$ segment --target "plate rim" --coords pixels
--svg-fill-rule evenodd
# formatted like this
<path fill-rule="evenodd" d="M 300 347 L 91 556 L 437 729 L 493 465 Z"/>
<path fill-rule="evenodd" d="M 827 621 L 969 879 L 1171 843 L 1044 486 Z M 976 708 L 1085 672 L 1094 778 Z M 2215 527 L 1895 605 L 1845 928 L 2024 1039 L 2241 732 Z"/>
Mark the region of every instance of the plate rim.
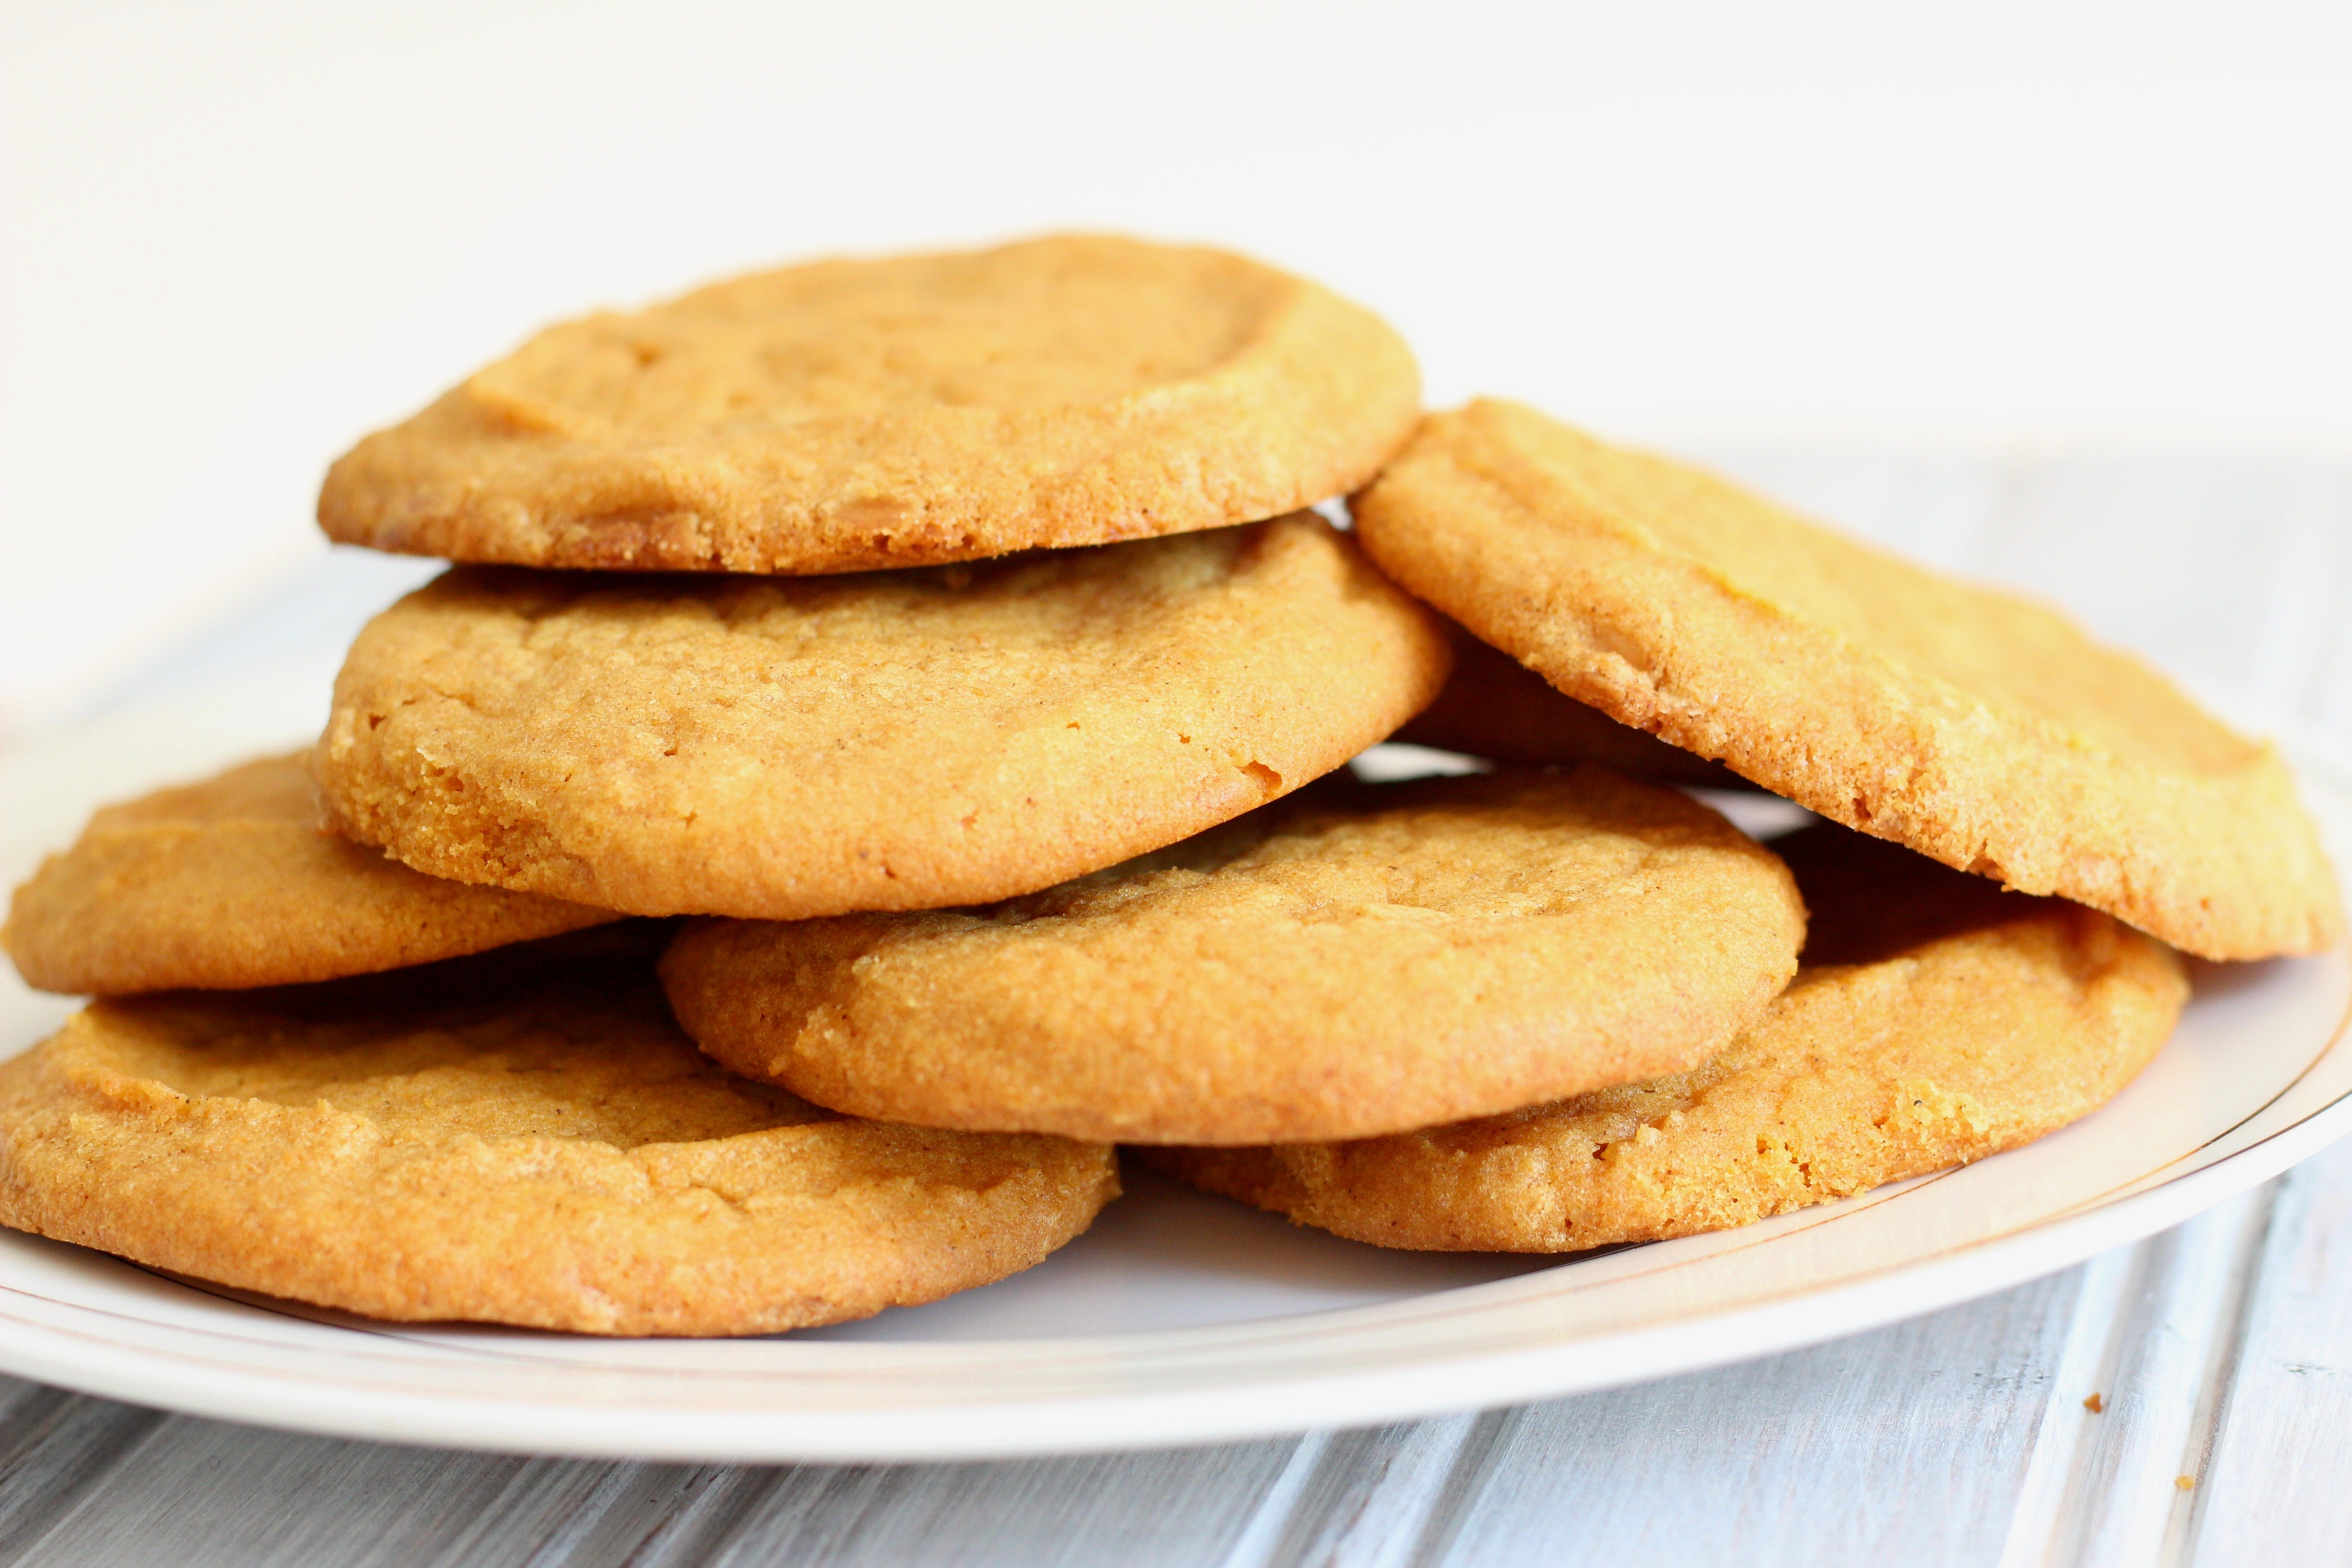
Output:
<path fill-rule="evenodd" d="M 1423 1356 L 1405 1363 L 1261 1381 L 1245 1402 L 1226 1388 L 1023 1401 L 1024 1425 L 1008 1427 L 1001 1400 L 915 1409 L 717 1408 L 635 1400 L 619 1406 L 310 1384 L 286 1373 L 169 1360 L 170 1384 L 159 1389 L 152 1370 L 163 1355 L 1 1311 L 0 1370 L 81 1392 L 191 1415 L 322 1436 L 491 1452 L 710 1463 L 922 1463 L 1179 1448 L 1422 1419 L 1615 1388 L 1807 1348 L 1999 1293 L 2177 1225 L 2266 1181 L 2352 1131 L 2352 1089 L 2222 1159 L 2127 1196 L 1822 1288 L 1789 1289 L 1769 1300 L 1696 1312 L 1649 1327 L 1538 1346 Z M 100 1347 L 95 1363 L 45 1347 L 74 1339 Z M 629 1434 L 593 1425 L 598 1413 L 645 1425 Z M 1708 1345 L 1706 1335 L 1730 1321 L 1748 1331 Z M 1103 1346 L 1126 1335 L 1050 1342 Z M 1302 1327 L 1337 1313 L 1307 1313 L 1286 1321 Z M 2344 1049 L 2348 1012 L 2326 1048 Z"/>

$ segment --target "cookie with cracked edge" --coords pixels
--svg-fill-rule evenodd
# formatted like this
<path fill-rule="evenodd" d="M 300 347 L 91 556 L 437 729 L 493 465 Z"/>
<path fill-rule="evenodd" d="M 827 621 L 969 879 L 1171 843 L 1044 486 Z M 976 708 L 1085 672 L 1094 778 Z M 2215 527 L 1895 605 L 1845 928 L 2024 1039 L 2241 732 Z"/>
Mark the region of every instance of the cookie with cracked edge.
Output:
<path fill-rule="evenodd" d="M 660 964 L 674 1007 L 688 1034 L 730 1067 L 845 1110 L 917 1123 L 1139 1142 L 1231 1143 L 1368 1135 L 1498 1110 L 1696 1066 L 1756 1017 L 1793 973 L 1805 918 L 1786 870 L 1771 853 L 1682 795 L 1588 766 L 1567 773 L 1512 773 L 1383 785 L 1323 785 L 1153 856 L 992 909 L 784 922 L 691 922 Z"/>
<path fill-rule="evenodd" d="M 1435 693 L 1451 657 L 1435 618 L 1378 574 L 1346 538 L 1309 513 L 1266 523 L 976 564 L 820 579 L 606 575 L 459 567 L 378 616 L 350 650 L 313 766 L 346 832 L 425 873 L 645 914 L 708 913 L 779 919 L 988 901 L 1037 889 L 1174 841 L 1281 795 L 1386 736 Z"/>
<path fill-rule="evenodd" d="M 1722 1054 L 1693 1070 L 1505 1115 L 1380 1139 L 1269 1147 L 1142 1150 L 1136 1157 L 1195 1185 L 1363 1242 L 1412 1249 L 1556 1252 L 1719 1230 L 1983 1157 L 2030 1141 L 2097 1110 L 2151 1060 L 2173 1028 L 2189 991 L 2179 955 L 2106 915 L 2065 901 L 2016 894 L 1830 824 L 1777 840 L 1812 911 L 1804 964 L 1788 990 Z"/>
<path fill-rule="evenodd" d="M 1405 725 L 1391 740 L 1512 764 L 1557 766 L 1592 762 L 1630 776 L 1671 784 L 1744 790 L 1752 786 L 1719 763 L 1685 752 L 1554 689 L 1542 677 L 1454 624 L 1454 670 L 1432 704 Z"/>
<path fill-rule="evenodd" d="M 175 988 L 235 989 L 313 982 L 431 962 L 618 920 L 614 912 L 554 900 L 426 877 L 325 828 L 304 752 L 250 761 L 206 780 L 100 808 L 70 848 L 49 857 L 15 893 L 1 942 L 29 985 L 63 994 L 120 994 Z"/>
<path fill-rule="evenodd" d="M 1110 237 L 1062 235 L 978 251 L 823 261 L 720 282 L 636 313 L 604 312 L 549 329 L 404 423 L 367 437 L 331 468 L 319 500 L 320 523 L 334 540 L 468 562 L 573 568 L 810 574 L 929 564 L 1223 526 L 1280 515 L 1361 485 L 1409 436 L 1419 415 L 1418 369 L 1402 340 L 1376 316 L 1318 286 L 1237 255 Z"/>
<path fill-rule="evenodd" d="M 219 1284 L 389 1320 L 487 1321 L 606 1335 L 744 1335 L 855 1319 L 992 1281 L 1034 1264 L 1082 1230 L 1118 1188 L 1110 1150 L 1052 1138 L 942 1132 L 845 1119 L 722 1071 L 677 1031 L 642 957 L 616 963 L 604 942 L 564 952 L 560 940 L 417 969 L 284 990 L 150 997 L 94 1003 L 47 1042 L 0 1066 L 0 1223 Z"/>
<path fill-rule="evenodd" d="M 1518 405 L 1485 400 L 1436 416 L 1354 504 L 1359 539 L 1400 582 L 1576 698 L 1842 823 L 2032 893 L 2058 895 L 2111 912 L 2174 945 L 2212 959 L 2245 959 L 2323 949 L 2343 930 L 2336 880 L 2276 750 L 2239 738 L 2133 657 L 2098 645 L 2057 613 L 2014 595 L 1955 581 L 1849 540 L 1688 466 L 1603 444 Z"/>

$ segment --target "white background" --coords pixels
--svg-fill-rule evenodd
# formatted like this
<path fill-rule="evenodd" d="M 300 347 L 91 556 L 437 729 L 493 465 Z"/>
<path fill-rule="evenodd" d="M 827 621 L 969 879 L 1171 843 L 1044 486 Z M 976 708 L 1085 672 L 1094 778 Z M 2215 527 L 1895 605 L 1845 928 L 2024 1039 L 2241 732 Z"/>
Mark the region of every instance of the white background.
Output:
<path fill-rule="evenodd" d="M 411 5 L 14 4 L 0 12 L 0 744 L 64 721 L 174 642 L 264 596 L 322 553 L 308 514 L 324 465 L 363 430 L 396 418 L 546 321 L 783 258 L 1090 226 L 1225 243 L 1321 278 L 1389 315 L 1418 347 L 1435 403 L 1505 392 L 1602 430 L 1664 443 L 1733 435 L 1945 443 L 2352 447 L 2352 6 L 2336 3 L 1908 5 L 1681 0 L 1639 5 L 1013 4 Z"/>

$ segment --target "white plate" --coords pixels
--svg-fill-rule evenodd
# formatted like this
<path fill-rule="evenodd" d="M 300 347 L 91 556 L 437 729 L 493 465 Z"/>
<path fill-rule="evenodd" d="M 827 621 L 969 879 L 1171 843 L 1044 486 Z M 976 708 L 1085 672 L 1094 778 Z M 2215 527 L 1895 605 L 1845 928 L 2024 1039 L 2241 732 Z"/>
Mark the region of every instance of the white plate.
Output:
<path fill-rule="evenodd" d="M 939 1303 L 856 1324 L 766 1340 L 614 1342 L 489 1329 L 415 1329 L 349 1320 L 175 1281 L 81 1248 L 0 1232 L 0 1370 L 127 1400 L 229 1418 L 356 1436 L 528 1451 L 727 1460 L 939 1459 L 1171 1445 L 1378 1422 L 1619 1384 L 1812 1343 L 1995 1291 L 2168 1226 L 2279 1172 L 2352 1128 L 2352 961 L 2343 950 L 2315 959 L 2200 970 L 2182 1027 L 2142 1077 L 2103 1111 L 2027 1149 L 1740 1230 L 1564 1260 L 1382 1253 L 1139 1176 L 1089 1234 L 1028 1274 Z M 315 694 L 289 687 L 214 690 L 203 701 L 117 720 L 0 763 L 0 871 L 19 876 L 40 847 L 68 840 L 90 805 L 303 734 L 315 721 Z M 2352 863 L 2352 775 L 2305 754 L 2303 778 L 2340 866 Z M 0 1051 L 30 1044 L 67 1007 L 16 989 L 0 996 Z"/>

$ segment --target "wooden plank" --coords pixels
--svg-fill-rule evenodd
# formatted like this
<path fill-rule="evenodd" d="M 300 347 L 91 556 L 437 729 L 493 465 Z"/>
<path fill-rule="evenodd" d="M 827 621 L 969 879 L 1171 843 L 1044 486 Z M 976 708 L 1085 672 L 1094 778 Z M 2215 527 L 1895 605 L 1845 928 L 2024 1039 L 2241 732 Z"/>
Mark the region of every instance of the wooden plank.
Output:
<path fill-rule="evenodd" d="M 1426 1562 L 1471 1568 L 1650 1563 L 1983 1565 L 1995 1560 L 2042 1422 L 2051 1373 L 2084 1273 L 2080 1268 L 1971 1304 L 1843 1342 L 1754 1363 L 1517 1410 L 1462 1509 L 1431 1544 Z"/>
<path fill-rule="evenodd" d="M 2232 1373 L 2252 1263 L 2269 1221 L 2273 1189 L 2266 1186 L 2147 1243 L 2107 1255 L 2090 1266 L 2074 1330 L 2087 1354 L 2060 1359 L 2061 1376 L 2053 1381 L 2044 1433 L 2014 1511 L 2002 1568 L 2118 1568 L 2178 1559 L 2221 1397 Z M 2053 1491 L 2056 1506 L 2040 1509 L 2037 1495 Z"/>
<path fill-rule="evenodd" d="M 1224 1563 L 1268 1501 L 1284 1510 L 1314 1460 L 1314 1445 L 1299 1463 L 1301 1444 L 1287 1440 L 1205 1449 L 1018 1462 L 896 1467 L 804 1467 L 774 1471 L 769 1490 L 747 1510 L 737 1532 L 708 1558 L 718 1568 L 786 1562 L 803 1568 L 882 1568 L 886 1565 L 1053 1568 L 1076 1564 L 1190 1565 Z"/>
<path fill-rule="evenodd" d="M 2195 1561 L 2218 1564 L 2252 1561 L 2289 1564 L 2352 1563 L 2352 1143 L 2341 1144 L 2291 1172 L 2282 1182 L 2274 1217 L 2257 1264 L 2235 1378 L 2221 1414 L 2197 1510 L 2193 1538 Z"/>
<path fill-rule="evenodd" d="M 1502 1413 L 1484 1413 L 1340 1434 L 1325 1437 L 1315 1470 L 1293 1503 L 1277 1517 L 1271 1506 L 1262 1510 L 1249 1535 L 1224 1558 L 1221 1568 L 1318 1568 L 1345 1563 L 1350 1568 L 1401 1568 L 1418 1560 L 1424 1539 L 1462 1503 L 1464 1487 L 1477 1472 L 1505 1423 Z"/>
<path fill-rule="evenodd" d="M 587 1479 L 562 1477 L 559 1472 L 595 1468 L 518 1458 L 498 1458 L 256 1431 L 228 1424 L 177 1416 L 163 1423 L 142 1447 L 135 1463 L 120 1466 L 86 1489 L 58 1522 L 20 1557 L 24 1564 L 72 1564 L 76 1568 L 126 1568 L 164 1560 L 191 1564 L 367 1564 L 446 1561 L 449 1546 L 479 1531 L 485 1521 L 507 1518 L 551 1489 L 576 1497 Z"/>
<path fill-rule="evenodd" d="M 86 1397 L 12 1378 L 0 1378 L 0 1562 L 17 1563 L 33 1543 L 50 1532 L 88 1490 L 117 1467 L 131 1460 L 165 1417 L 160 1412 Z"/>
<path fill-rule="evenodd" d="M 1209 1449 L 983 1465 L 745 1468 L 593 1462 L 466 1454 L 275 1433 L 57 1394 L 69 1416 L 41 1415 L 0 1430 L 44 1457 L 46 1473 L 26 1475 L 26 1535 L 12 1563 L 110 1568 L 170 1560 L 178 1568 L 306 1568 L 325 1563 L 354 1568 L 464 1568 L 626 1563 L 646 1568 L 676 1563 L 961 1564 L 1047 1568 L 1055 1563 L 1190 1564 L 1221 1563 L 1259 1515 L 1301 1445 L 1287 1440 Z M 64 1486 L 72 1456 L 94 1445 L 67 1440 L 76 1423 L 101 1435 L 110 1422 L 144 1436 L 134 1458 Z M 1275 1524 L 1286 1519 L 1297 1488 L 1276 1501 Z M 19 1384 L 31 1403 L 50 1392 Z"/>

